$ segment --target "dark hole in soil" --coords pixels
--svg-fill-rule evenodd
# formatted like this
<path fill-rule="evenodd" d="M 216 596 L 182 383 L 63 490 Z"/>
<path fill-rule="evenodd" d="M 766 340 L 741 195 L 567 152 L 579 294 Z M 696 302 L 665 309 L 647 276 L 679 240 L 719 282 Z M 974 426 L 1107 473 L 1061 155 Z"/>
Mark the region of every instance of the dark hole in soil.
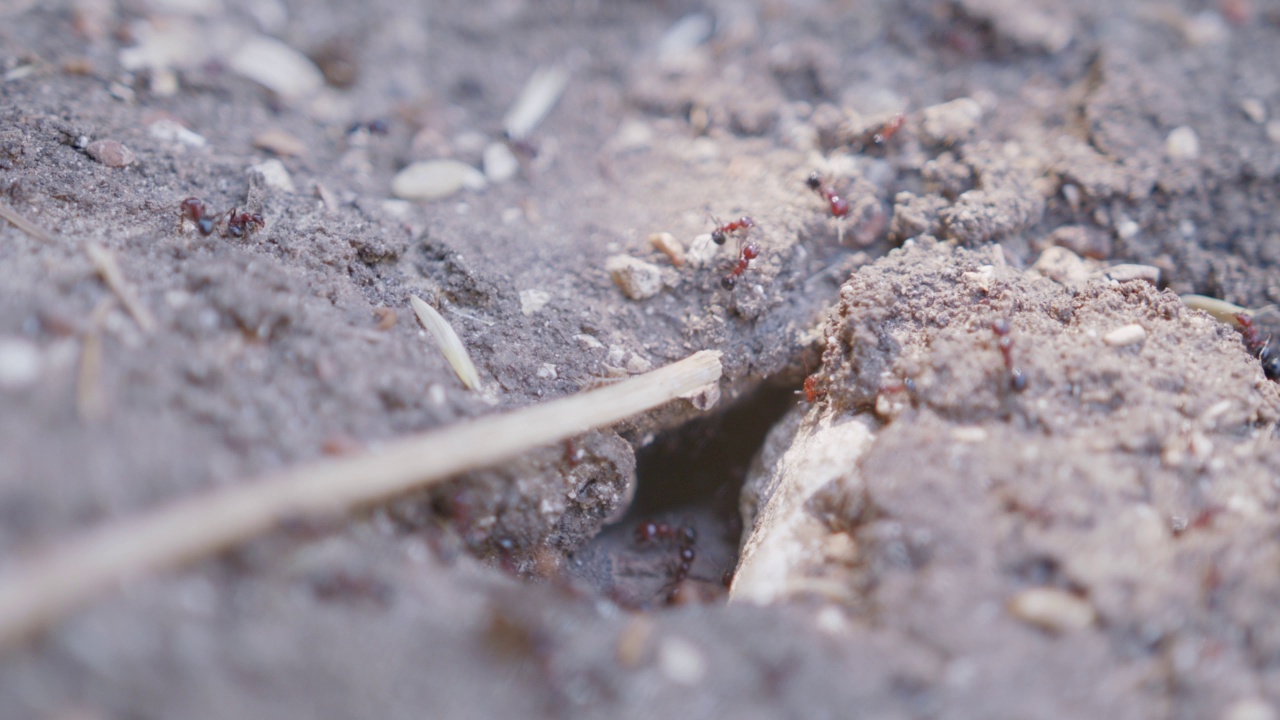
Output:
<path fill-rule="evenodd" d="M 640 608 L 717 600 L 724 595 L 727 576 L 735 568 L 742 525 L 738 506 L 741 487 L 749 467 L 769 430 L 796 401 L 795 388 L 766 385 L 719 413 L 662 434 L 637 453 L 637 492 L 631 509 L 623 519 L 603 531 L 569 560 L 569 572 L 625 606 Z"/>

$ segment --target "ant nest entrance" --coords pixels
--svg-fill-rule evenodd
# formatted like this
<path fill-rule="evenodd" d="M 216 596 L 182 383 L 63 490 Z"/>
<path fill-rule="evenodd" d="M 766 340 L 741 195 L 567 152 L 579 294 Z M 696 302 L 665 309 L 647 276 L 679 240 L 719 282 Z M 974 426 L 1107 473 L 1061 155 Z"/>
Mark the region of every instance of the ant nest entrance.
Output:
<path fill-rule="evenodd" d="M 640 609 L 722 601 L 735 571 L 743 528 L 739 502 L 744 479 L 769 430 L 797 402 L 794 388 L 764 386 L 722 412 L 661 433 L 637 451 L 637 492 L 629 511 L 582 547 L 569 554 L 563 570 L 572 578 L 625 607 Z"/>

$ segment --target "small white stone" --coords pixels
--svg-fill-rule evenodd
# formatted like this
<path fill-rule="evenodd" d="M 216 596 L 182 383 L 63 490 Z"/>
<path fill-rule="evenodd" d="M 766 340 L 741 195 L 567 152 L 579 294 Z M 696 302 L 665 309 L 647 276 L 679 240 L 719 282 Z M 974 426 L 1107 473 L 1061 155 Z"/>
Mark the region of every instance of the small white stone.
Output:
<path fill-rule="evenodd" d="M 721 246 L 715 244 L 710 234 L 708 233 L 696 236 L 686 254 L 686 259 L 689 264 L 696 268 L 704 267 L 712 262 L 719 253 Z"/>
<path fill-rule="evenodd" d="M 988 433 L 984 428 L 977 426 L 961 426 L 953 429 L 951 433 L 953 439 L 959 442 L 972 443 L 978 443 L 983 442 L 989 437 Z"/>
<path fill-rule="evenodd" d="M 457 160 L 445 159 L 413 163 L 402 170 L 394 177 L 392 184 L 392 191 L 395 196 L 409 200 L 434 200 L 448 197 L 465 187 L 473 189 L 482 189 L 486 184 L 485 176 L 472 166 Z"/>
<path fill-rule="evenodd" d="M 1136 324 L 1130 324 L 1113 330 L 1109 332 L 1103 337 L 1103 341 L 1107 344 L 1114 347 L 1123 347 L 1140 343 L 1144 341 L 1146 336 L 1146 332 L 1142 325 Z"/>
<path fill-rule="evenodd" d="M 1056 633 L 1083 630 L 1091 626 L 1096 618 L 1095 610 L 1088 601 L 1062 590 L 1041 587 L 1025 590 L 1014 596 L 1008 603 L 1008 611 L 1018 619 L 1045 630 Z"/>
<path fill-rule="evenodd" d="M 554 380 L 558 378 L 558 374 L 556 365 L 549 363 L 543 363 L 536 372 L 536 376 L 540 379 L 550 380 Z"/>
<path fill-rule="evenodd" d="M 19 338 L 0 338 L 0 389 L 15 390 L 28 386 L 38 379 L 41 368 L 41 354 L 39 348 L 29 341 Z"/>
<path fill-rule="evenodd" d="M 574 336 L 574 339 L 578 340 L 587 349 L 599 349 L 605 346 L 594 336 L 587 334 L 579 334 Z"/>
<path fill-rule="evenodd" d="M 633 374 L 639 374 L 647 372 L 652 369 L 652 363 L 646 359 L 633 353 L 626 363 L 626 369 Z"/>
<path fill-rule="evenodd" d="M 685 251 L 684 247 L 676 237 L 670 233 L 666 232 L 660 232 L 649 235 L 648 239 L 653 247 L 666 255 L 671 261 L 674 266 L 679 267 L 683 265 L 685 261 Z"/>
<path fill-rule="evenodd" d="M 261 174 L 265 183 L 270 187 L 292 194 L 296 192 L 296 187 L 289 172 L 281 161 L 273 158 L 249 167 L 249 172 L 257 172 Z"/>
<path fill-rule="evenodd" d="M 655 265 L 624 255 L 615 255 L 607 259 L 605 268 L 628 297 L 637 300 L 646 299 L 657 295 L 663 288 L 661 269 Z"/>
<path fill-rule="evenodd" d="M 1260 698 L 1243 698 L 1232 703 L 1223 711 L 1222 720 L 1277 720 L 1277 712 L 1267 701 Z"/>
<path fill-rule="evenodd" d="M 519 295 L 522 313 L 526 316 L 531 316 L 545 307 L 552 300 L 552 295 L 547 291 L 536 289 L 529 289 L 520 291 Z"/>
<path fill-rule="evenodd" d="M 642 150 L 650 147 L 653 141 L 653 130 L 649 125 L 639 120 L 628 120 L 621 125 L 613 136 L 608 142 L 608 146 L 616 152 L 624 152 Z"/>
<path fill-rule="evenodd" d="M 1193 160 L 1199 157 L 1200 151 L 1200 145 L 1197 133 L 1191 128 L 1187 126 L 1180 126 L 1169 133 L 1166 140 L 1166 154 L 1173 160 Z"/>
<path fill-rule="evenodd" d="M 707 663 L 702 651 L 690 641 L 677 637 L 670 637 L 662 640 L 658 648 L 658 665 L 665 676 L 673 682 L 688 686 L 694 686 L 701 682 L 706 675 Z"/>
<path fill-rule="evenodd" d="M 1115 224 L 1116 234 L 1120 239 L 1127 240 L 1131 239 L 1137 235 L 1140 230 L 1140 225 L 1135 221 L 1127 219 L 1123 219 Z"/>
<path fill-rule="evenodd" d="M 484 173 L 489 181 L 495 183 L 505 182 L 515 177 L 519 170 L 519 161 L 505 143 L 491 143 L 484 149 L 483 160 Z"/>
<path fill-rule="evenodd" d="M 1256 98 L 1246 98 L 1241 101 L 1240 106 L 1241 110 L 1249 120 L 1257 124 L 1263 124 L 1267 119 L 1267 109 L 1264 103 L 1260 100 Z"/>
<path fill-rule="evenodd" d="M 302 53 L 278 39 L 267 36 L 255 36 L 248 39 L 230 56 L 228 64 L 231 70 L 262 85 L 287 101 L 296 101 L 317 91 L 324 85 L 324 78 L 318 67 Z"/>
<path fill-rule="evenodd" d="M 161 118 L 150 124 L 148 130 L 151 136 L 162 141 L 179 143 L 193 147 L 203 147 L 208 143 L 204 137 L 187 128 L 176 121 L 168 118 Z"/>
<path fill-rule="evenodd" d="M 1138 280 L 1149 282 L 1154 285 L 1158 284 L 1160 273 L 1159 268 L 1154 266 L 1126 263 L 1122 263 L 1107 268 L 1103 273 L 1105 277 L 1117 283 Z"/>
<path fill-rule="evenodd" d="M 1266 134 L 1269 140 L 1274 143 L 1280 144 L 1280 120 L 1274 120 L 1266 123 Z"/>

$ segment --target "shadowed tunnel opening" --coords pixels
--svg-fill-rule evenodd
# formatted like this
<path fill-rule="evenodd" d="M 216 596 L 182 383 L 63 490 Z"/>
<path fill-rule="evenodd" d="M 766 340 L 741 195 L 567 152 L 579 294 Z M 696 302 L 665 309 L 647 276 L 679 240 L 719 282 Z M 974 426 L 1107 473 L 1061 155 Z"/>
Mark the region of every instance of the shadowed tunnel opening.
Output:
<path fill-rule="evenodd" d="M 798 401 L 794 387 L 765 384 L 721 411 L 659 434 L 652 442 L 637 451 L 637 485 L 635 498 L 628 513 L 571 556 L 569 572 L 625 606 L 642 608 L 693 602 L 710 602 L 722 597 L 736 562 L 743 528 L 738 501 L 746 475 L 769 430 Z"/>

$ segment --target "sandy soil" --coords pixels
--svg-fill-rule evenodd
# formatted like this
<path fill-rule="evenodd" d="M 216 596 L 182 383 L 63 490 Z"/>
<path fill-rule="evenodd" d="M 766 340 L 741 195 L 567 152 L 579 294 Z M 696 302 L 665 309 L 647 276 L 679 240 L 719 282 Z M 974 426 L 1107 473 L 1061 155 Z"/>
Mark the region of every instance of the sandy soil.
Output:
<path fill-rule="evenodd" d="M 1280 3 L 1255 0 L 1132 3 L 981 0 L 882 2 L 242 2 L 235 0 L 0 2 L 0 201 L 53 236 L 45 239 L 0 223 L 0 568 L 75 533 L 185 496 L 394 437 L 578 392 L 711 348 L 725 353 L 721 403 L 707 416 L 685 403 L 338 521 L 294 525 L 182 570 L 134 581 L 0 656 L 0 716 L 13 718 L 679 716 L 1062 717 L 1277 717 L 1280 657 L 1275 627 L 1279 396 L 1236 331 L 1178 303 L 1177 294 L 1202 293 L 1255 309 L 1280 301 L 1280 80 Z M 742 531 L 736 496 L 764 436 L 793 407 L 807 408 L 801 382 L 818 378 L 821 409 L 870 414 L 882 428 L 860 468 L 875 514 L 840 496 L 821 513 L 866 549 L 844 596 L 810 595 L 767 607 L 722 602 Z M 1097 621 L 1065 633 L 1008 612 L 1011 593 L 1047 586 L 1089 601 Z M 449 158 L 490 173 L 487 179 L 434 200 L 406 200 L 396 174 L 416 162 Z M 555 106 L 528 136 L 505 142 L 506 115 L 537 68 L 561 68 L 569 79 Z M 411 294 L 438 308 L 473 354 L 483 388 L 467 390 L 410 313 Z M 264 218 L 245 234 L 180 222 L 180 202 L 194 195 L 216 213 L 235 207 Z M 746 214 L 761 254 L 723 288 L 739 259 L 736 238 L 717 249 L 704 235 Z M 657 293 L 628 298 L 605 267 L 618 254 L 651 264 Z M 104 282 L 89 246 L 106 248 L 139 299 L 133 307 Z M 805 181 L 811 174 L 850 204 L 843 221 Z M 679 267 L 648 238 L 670 232 L 691 257 Z M 1137 323 L 1146 335 L 1139 344 L 1106 342 L 1111 331 Z M 1006 365 L 992 322 L 1008 320 L 1013 359 Z M 696 528 L 691 567 L 681 570 L 682 527 Z M 652 519 L 673 535 L 639 543 L 636 529 Z M 287 48 L 279 60 L 254 55 L 252 45 Z M 515 159 L 509 180 L 485 154 Z"/>

